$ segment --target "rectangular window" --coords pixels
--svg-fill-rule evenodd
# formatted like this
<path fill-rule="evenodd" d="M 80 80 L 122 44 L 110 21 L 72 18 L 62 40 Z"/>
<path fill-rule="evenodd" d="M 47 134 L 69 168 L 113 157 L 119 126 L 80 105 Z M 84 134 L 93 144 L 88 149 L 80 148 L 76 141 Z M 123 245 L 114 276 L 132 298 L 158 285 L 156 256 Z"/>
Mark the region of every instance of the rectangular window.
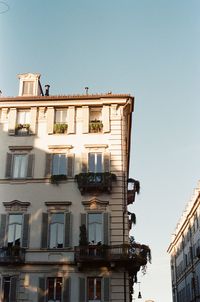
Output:
<path fill-rule="evenodd" d="M 100 213 L 89 213 L 88 216 L 88 239 L 90 243 L 95 244 L 102 243 L 103 241 L 103 215 Z"/>
<path fill-rule="evenodd" d="M 50 234 L 49 239 L 50 237 L 49 247 L 52 248 L 63 248 L 64 244 L 64 213 L 56 213 L 50 215 L 49 232 Z"/>
<path fill-rule="evenodd" d="M 65 154 L 53 154 L 52 165 L 52 175 L 67 175 L 67 158 Z"/>
<path fill-rule="evenodd" d="M 97 277 L 96 278 L 92 277 L 89 277 L 87 281 L 87 294 L 88 298 L 87 301 L 90 302 L 100 302 L 102 301 L 101 288 L 102 287 L 101 282 L 101 278 Z"/>
<path fill-rule="evenodd" d="M 21 124 L 22 125 L 26 124 L 30 124 L 30 110 L 19 110 L 17 113 L 17 124 Z"/>
<path fill-rule="evenodd" d="M 62 300 L 62 278 L 60 277 L 51 277 L 47 278 L 47 301 L 50 302 L 61 302 Z"/>
<path fill-rule="evenodd" d="M 3 292 L 3 302 L 11 302 L 16 301 L 16 281 L 17 281 L 16 277 L 12 277 L 8 276 L 10 277 L 4 277 L 3 280 L 3 288 L 2 286 Z"/>
<path fill-rule="evenodd" d="M 94 107 L 90 108 L 90 115 L 89 120 L 92 121 L 98 121 L 102 120 L 102 108 L 98 107 L 96 107 L 92 108 Z"/>
<path fill-rule="evenodd" d="M 67 109 L 56 109 L 55 114 L 55 123 L 58 123 L 63 124 L 67 123 Z"/>
<path fill-rule="evenodd" d="M 89 168 L 89 172 L 98 173 L 102 173 L 103 171 L 103 158 L 102 153 L 98 153 L 92 152 L 88 154 L 88 160 Z"/>
<path fill-rule="evenodd" d="M 8 228 L 8 246 L 21 246 L 22 232 L 22 214 L 11 214 L 9 215 Z"/>
<path fill-rule="evenodd" d="M 13 172 L 13 178 L 25 178 L 27 175 L 28 159 L 28 155 L 26 154 L 14 154 L 13 157 L 13 168 L 12 166 Z"/>
<path fill-rule="evenodd" d="M 33 95 L 34 82 L 32 81 L 24 81 L 23 84 L 23 88 L 22 95 L 28 95 L 26 96 L 30 95 Z"/>

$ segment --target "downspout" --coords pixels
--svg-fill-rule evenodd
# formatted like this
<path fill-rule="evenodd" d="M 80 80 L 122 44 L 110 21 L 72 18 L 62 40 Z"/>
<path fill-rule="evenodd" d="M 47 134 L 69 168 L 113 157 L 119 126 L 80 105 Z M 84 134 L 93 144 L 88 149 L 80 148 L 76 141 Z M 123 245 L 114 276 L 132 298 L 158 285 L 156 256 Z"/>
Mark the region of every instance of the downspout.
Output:
<path fill-rule="evenodd" d="M 125 244 L 125 215 L 127 211 L 126 204 L 127 192 L 127 180 L 129 172 L 130 153 L 130 152 L 128 153 L 127 164 L 127 175 L 125 175 L 124 155 L 122 152 L 123 159 L 122 157 L 122 162 L 123 180 L 123 244 Z M 130 150 L 130 137 L 131 131 L 132 117 L 131 113 L 133 110 L 132 108 L 132 110 L 129 114 L 129 133 L 128 150 L 129 152 Z M 124 269 L 124 302 L 128 301 L 127 300 L 126 289 L 126 272 Z M 129 98 L 126 103 L 123 107 L 123 113 L 124 115 L 124 110 L 127 105 L 131 105 L 133 109 L 133 104 L 130 100 L 130 98 Z M 121 131 L 123 130 L 121 127 Z M 123 136 L 121 136 L 122 138 L 123 140 Z M 123 134 L 123 133 L 124 132 L 120 133 Z M 123 118 L 122 121 L 123 123 Z M 127 151 L 126 149 L 125 152 Z"/>

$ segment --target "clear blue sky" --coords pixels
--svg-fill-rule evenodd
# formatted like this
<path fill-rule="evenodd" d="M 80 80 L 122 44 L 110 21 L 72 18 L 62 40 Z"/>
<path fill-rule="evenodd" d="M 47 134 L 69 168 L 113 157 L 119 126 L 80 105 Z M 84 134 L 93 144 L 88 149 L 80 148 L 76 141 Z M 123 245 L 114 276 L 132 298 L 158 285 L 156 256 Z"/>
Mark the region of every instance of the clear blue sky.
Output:
<path fill-rule="evenodd" d="M 50 83 L 50 94 L 71 94 L 84 93 L 84 87 L 88 85 L 90 93 L 102 93 L 110 91 L 114 93 L 129 93 L 135 96 L 135 110 L 133 120 L 133 127 L 130 176 L 140 180 L 141 184 L 141 193 L 134 206 L 137 217 L 137 224 L 133 232 L 136 240 L 151 245 L 153 260 L 146 276 L 140 278 L 143 298 L 138 301 L 145 301 L 148 297 L 158 302 L 171 302 L 171 287 L 169 258 L 166 251 L 176 224 L 199 179 L 200 150 L 199 137 L 199 127 L 200 105 L 199 98 L 200 62 L 199 58 L 200 50 L 200 0 L 194 0 L 70 0 L 5 0 L 10 10 L 0 14 L 0 87 L 4 96 L 18 95 L 18 81 L 16 77 L 17 73 L 38 72 L 42 74 L 42 84 Z M 0 0 L 0 13 L 8 7 Z M 135 297 L 139 287 L 135 286 Z"/>

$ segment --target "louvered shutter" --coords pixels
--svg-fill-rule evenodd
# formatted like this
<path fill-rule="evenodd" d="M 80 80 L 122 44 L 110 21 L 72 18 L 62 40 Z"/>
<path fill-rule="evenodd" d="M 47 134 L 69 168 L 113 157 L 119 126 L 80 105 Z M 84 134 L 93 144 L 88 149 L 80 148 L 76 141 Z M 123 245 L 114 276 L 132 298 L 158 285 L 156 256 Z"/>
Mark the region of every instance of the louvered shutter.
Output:
<path fill-rule="evenodd" d="M 103 128 L 103 132 L 105 133 L 110 131 L 110 110 L 109 106 L 103 106 L 102 111 L 102 116 Z"/>
<path fill-rule="evenodd" d="M 7 178 L 11 178 L 12 176 L 12 164 L 13 154 L 11 153 L 7 153 L 6 163 L 6 167 L 5 176 Z"/>
<path fill-rule="evenodd" d="M 47 110 L 47 133 L 49 134 L 53 134 L 54 122 L 54 108 L 52 107 L 48 107 Z"/>
<path fill-rule="evenodd" d="M 87 218 L 85 213 L 81 213 L 80 215 L 81 215 L 80 219 L 81 217 L 80 221 L 81 219 L 80 223 L 81 221 L 81 225 L 85 225 L 87 229 Z"/>
<path fill-rule="evenodd" d="M 67 174 L 69 177 L 73 177 L 74 173 L 74 155 L 73 153 L 69 153 L 67 156 L 67 166 L 68 164 L 67 170 Z"/>
<path fill-rule="evenodd" d="M 75 131 L 75 108 L 74 106 L 70 106 L 68 109 L 68 134 L 74 133 Z"/>
<path fill-rule="evenodd" d="M 63 302 L 70 302 L 70 288 L 71 282 L 70 278 L 64 278 L 63 287 Z"/>
<path fill-rule="evenodd" d="M 84 133 L 88 133 L 89 131 L 89 107 L 87 106 L 83 106 L 82 109 L 82 132 Z"/>
<path fill-rule="evenodd" d="M 104 240 L 104 244 L 109 245 L 109 213 L 103 213 L 103 232 Z"/>
<path fill-rule="evenodd" d="M 46 213 L 42 213 L 42 228 L 41 237 L 42 235 L 41 240 L 41 248 L 47 248 L 48 232 L 48 214 Z"/>
<path fill-rule="evenodd" d="M 88 153 L 82 153 L 82 173 L 87 173 L 88 171 Z"/>
<path fill-rule="evenodd" d="M 51 173 L 52 161 L 53 154 L 49 153 L 46 153 L 46 160 L 45 171 L 45 175 L 46 177 L 50 177 Z"/>
<path fill-rule="evenodd" d="M 15 276 L 11 277 L 11 281 L 10 294 L 10 302 L 16 302 L 16 298 L 17 282 L 17 278 L 18 277 Z"/>
<path fill-rule="evenodd" d="M 110 300 L 110 282 L 109 278 L 105 278 L 107 277 L 103 278 L 103 284 L 104 300 L 102 301 L 106 302 L 109 302 Z"/>
<path fill-rule="evenodd" d="M 86 300 L 86 285 L 85 278 L 81 278 L 80 276 L 79 281 L 79 302 L 85 302 Z"/>
<path fill-rule="evenodd" d="M 6 227 L 6 219 L 7 215 L 5 214 L 1 214 L 0 217 L 0 247 L 3 247 L 5 243 Z"/>
<path fill-rule="evenodd" d="M 39 279 L 38 294 L 38 302 L 45 302 L 46 298 L 45 300 L 46 293 L 45 295 L 45 278 L 41 277 Z"/>
<path fill-rule="evenodd" d="M 28 161 L 27 174 L 27 178 L 32 178 L 33 176 L 33 170 L 34 158 L 34 154 L 29 154 L 28 157 Z"/>
<path fill-rule="evenodd" d="M 35 134 L 36 132 L 36 127 L 37 111 L 37 107 L 32 107 L 30 111 L 30 116 L 31 114 L 30 121 L 30 128 L 31 134 Z"/>
<path fill-rule="evenodd" d="M 16 120 L 17 118 L 17 112 L 16 108 L 10 108 L 8 119 L 8 134 L 11 135 L 15 135 Z"/>
<path fill-rule="evenodd" d="M 104 152 L 104 172 L 110 172 L 110 152 Z"/>
<path fill-rule="evenodd" d="M 70 243 L 71 239 L 70 241 L 71 237 L 71 213 L 65 213 L 65 232 L 64 237 L 65 235 L 64 245 L 65 247 L 69 247 L 71 242 Z"/>
<path fill-rule="evenodd" d="M 24 214 L 23 227 L 22 243 L 22 247 L 24 248 L 28 248 L 28 244 L 29 230 L 29 219 L 30 215 L 28 214 Z"/>

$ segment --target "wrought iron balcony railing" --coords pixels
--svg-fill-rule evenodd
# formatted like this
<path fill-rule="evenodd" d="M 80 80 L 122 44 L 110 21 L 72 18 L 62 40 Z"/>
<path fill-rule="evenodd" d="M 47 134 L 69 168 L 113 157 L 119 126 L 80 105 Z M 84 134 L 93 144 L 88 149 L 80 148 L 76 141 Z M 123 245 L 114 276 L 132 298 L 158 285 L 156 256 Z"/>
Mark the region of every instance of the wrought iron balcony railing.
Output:
<path fill-rule="evenodd" d="M 1 247 L 0 250 L 0 264 L 17 264 L 24 263 L 25 261 L 25 249 L 18 246 L 13 246 L 11 247 Z"/>
<path fill-rule="evenodd" d="M 75 176 L 75 178 L 78 184 L 78 187 L 82 195 L 83 193 L 94 191 L 98 191 L 110 193 L 112 189 L 112 182 L 116 180 L 116 175 L 109 172 L 97 173 L 89 172 L 87 173 L 81 173 Z"/>
<path fill-rule="evenodd" d="M 115 265 L 123 265 L 128 266 L 133 265 L 138 266 L 142 266 L 146 265 L 149 258 L 150 249 L 145 245 L 135 243 L 133 246 L 129 245 L 129 244 L 109 246 L 99 245 L 95 245 L 81 246 L 75 247 L 75 263 L 79 263 L 95 264 L 104 262 L 105 263 L 112 263 Z"/>

